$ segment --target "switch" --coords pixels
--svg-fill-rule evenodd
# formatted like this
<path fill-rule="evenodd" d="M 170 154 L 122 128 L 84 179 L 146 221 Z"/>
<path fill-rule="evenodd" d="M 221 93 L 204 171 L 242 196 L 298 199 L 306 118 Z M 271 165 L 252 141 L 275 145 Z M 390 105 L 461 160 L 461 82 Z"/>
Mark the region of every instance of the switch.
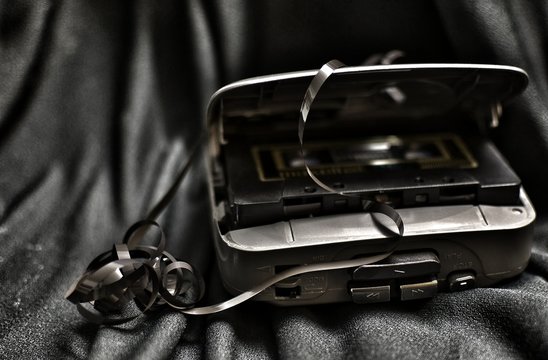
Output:
<path fill-rule="evenodd" d="M 440 272 L 440 261 L 434 252 L 424 251 L 423 252 L 401 253 L 396 253 L 381 262 L 361 266 L 354 270 L 353 275 L 354 280 L 370 281 L 371 280 L 389 280 L 399 278 L 404 278 L 434 275 Z"/>
<path fill-rule="evenodd" d="M 385 302 L 390 301 L 390 285 L 386 285 L 382 286 L 360 287 L 354 287 L 349 290 L 351 294 L 353 302 L 360 304 L 368 303 L 372 303 Z"/>
<path fill-rule="evenodd" d="M 456 272 L 458 273 L 453 273 L 448 277 L 449 287 L 452 292 L 456 291 L 460 291 L 469 289 L 474 288 L 476 283 L 474 274 L 471 272 Z"/>
<path fill-rule="evenodd" d="M 400 285 L 401 297 L 401 301 L 413 300 L 417 299 L 430 298 L 437 294 L 438 287 L 438 283 L 436 279 L 426 282 L 415 283 L 407 284 Z"/>

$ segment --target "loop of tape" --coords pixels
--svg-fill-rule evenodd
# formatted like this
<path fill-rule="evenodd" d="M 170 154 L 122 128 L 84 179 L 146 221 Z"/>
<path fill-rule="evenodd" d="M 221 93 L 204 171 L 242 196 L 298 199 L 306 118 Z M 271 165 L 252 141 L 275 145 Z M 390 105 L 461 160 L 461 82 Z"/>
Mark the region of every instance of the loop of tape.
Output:
<path fill-rule="evenodd" d="M 313 181 L 320 187 L 328 192 L 351 197 L 359 197 L 359 195 L 344 193 L 333 188 L 321 181 L 312 171 L 308 164 L 305 152 L 304 137 L 306 122 L 314 101 L 321 88 L 336 69 L 346 66 L 338 60 L 332 60 L 321 67 L 317 74 L 312 80 L 305 94 L 301 107 L 299 120 L 298 133 L 301 154 L 306 172 Z M 402 219 L 398 212 L 389 205 L 361 198 L 362 209 L 364 212 L 379 213 L 389 217 L 396 225 L 401 237 L 404 233 L 404 224 Z"/>
<path fill-rule="evenodd" d="M 304 265 L 285 270 L 251 289 L 227 301 L 215 305 L 195 308 L 196 303 L 203 297 L 205 289 L 203 279 L 191 264 L 176 259 L 165 250 L 166 238 L 161 226 L 154 220 L 160 215 L 174 197 L 204 141 L 208 132 L 204 132 L 191 150 L 190 154 L 174 182 L 166 193 L 152 209 L 146 219 L 138 222 L 128 229 L 121 244 L 115 245 L 112 250 L 99 255 L 90 264 L 83 275 L 70 287 L 65 296 L 67 300 L 75 303 L 80 314 L 93 323 L 113 325 L 131 321 L 140 315 L 134 315 L 123 317 L 116 316 L 133 300 L 141 313 L 167 306 L 185 314 L 194 315 L 204 315 L 223 311 L 239 304 L 255 296 L 276 283 L 293 276 L 311 272 L 352 268 L 381 261 L 390 255 L 392 251 L 356 259 Z M 304 135 L 307 119 L 312 105 L 322 86 L 335 70 L 345 65 L 339 61 L 333 60 L 324 65 L 313 78 L 305 94 L 300 111 L 298 133 L 304 166 L 311 179 L 324 190 L 345 196 L 359 196 L 336 191 L 316 177 L 308 165 L 305 157 Z M 397 226 L 401 237 L 404 231 L 403 222 L 397 211 L 387 205 L 362 198 L 362 207 L 364 212 L 380 213 L 392 219 Z M 143 245 L 143 237 L 150 229 L 156 229 L 160 235 L 156 245 Z"/>
<path fill-rule="evenodd" d="M 152 220 L 143 220 L 130 227 L 122 244 L 115 245 L 111 251 L 101 254 L 92 261 L 84 273 L 67 292 L 65 298 L 76 304 L 80 313 L 89 320 L 95 323 L 118 324 L 132 320 L 137 316 L 118 318 L 109 318 L 109 314 L 121 312 L 130 301 L 134 301 L 137 306 L 143 313 L 157 306 L 166 304 L 175 309 L 186 309 L 191 308 L 202 298 L 205 289 L 202 278 L 190 264 L 177 260 L 165 250 L 165 236 L 159 224 Z M 157 245 L 143 245 L 137 239 L 139 231 L 145 231 L 151 228 L 156 228 L 160 234 L 160 240 Z M 92 308 L 84 307 L 87 302 Z"/>

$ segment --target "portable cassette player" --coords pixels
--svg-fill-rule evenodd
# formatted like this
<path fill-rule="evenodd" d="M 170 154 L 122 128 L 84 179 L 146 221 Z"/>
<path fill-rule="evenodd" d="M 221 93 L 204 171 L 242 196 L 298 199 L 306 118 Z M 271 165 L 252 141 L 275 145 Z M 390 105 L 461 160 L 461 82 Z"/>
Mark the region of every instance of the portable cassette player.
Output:
<path fill-rule="evenodd" d="M 333 71 L 318 93 L 308 116 L 305 140 L 302 152 L 297 133 L 299 114 L 303 98 L 317 70 L 263 76 L 232 83 L 218 90 L 210 100 L 207 116 L 210 132 L 208 160 L 208 178 L 213 214 L 216 253 L 224 285 L 233 294 L 241 293 L 288 269 L 316 264 L 314 271 L 301 273 L 278 282 L 254 298 L 282 305 L 325 303 L 343 301 L 365 303 L 429 298 L 437 293 L 489 286 L 523 272 L 530 256 L 535 212 L 517 176 L 489 138 L 490 131 L 498 126 L 503 104 L 524 90 L 528 80 L 525 71 L 511 66 L 459 64 L 414 64 L 350 67 L 342 67 Z M 389 206 L 397 211 L 405 227 L 404 235 L 398 236 L 395 226 L 382 215 L 363 211 L 363 200 Z M 359 264 L 359 258 L 384 253 L 388 255 L 379 262 Z M 337 192 L 327 191 L 310 178 L 306 168 Z M 354 265 L 341 268 L 329 265 L 346 262 Z"/>

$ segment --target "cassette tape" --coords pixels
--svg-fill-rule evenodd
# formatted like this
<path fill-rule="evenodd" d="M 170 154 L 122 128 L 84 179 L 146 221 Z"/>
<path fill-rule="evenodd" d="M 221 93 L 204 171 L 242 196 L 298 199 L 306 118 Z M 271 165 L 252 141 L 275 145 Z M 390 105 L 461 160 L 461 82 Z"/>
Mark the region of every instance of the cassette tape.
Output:
<path fill-rule="evenodd" d="M 208 171 L 217 257 L 225 287 L 232 293 L 237 294 L 290 267 L 319 263 L 323 264 L 391 251 L 392 255 L 380 263 L 358 266 L 350 270 L 325 270 L 290 278 L 264 291 L 255 298 L 283 305 L 322 303 L 353 300 L 360 303 L 427 298 L 440 291 L 455 291 L 477 286 L 489 286 L 520 273 L 527 264 L 530 254 L 535 213 L 518 177 L 488 136 L 498 124 L 503 103 L 522 92 L 528 81 L 525 71 L 511 66 L 456 64 L 413 64 L 338 68 L 322 88 L 310 113 L 303 154 L 297 138 L 297 121 L 303 95 L 317 70 L 273 75 L 244 80 L 225 86 L 214 94 L 209 104 L 207 120 L 212 125 Z M 391 226 L 380 216 L 363 212 L 363 199 L 395 207 L 405 224 L 405 233 L 395 244 L 394 231 L 385 231 Z M 310 179 L 305 168 L 305 160 L 310 170 L 324 182 L 344 195 L 327 191 Z"/>

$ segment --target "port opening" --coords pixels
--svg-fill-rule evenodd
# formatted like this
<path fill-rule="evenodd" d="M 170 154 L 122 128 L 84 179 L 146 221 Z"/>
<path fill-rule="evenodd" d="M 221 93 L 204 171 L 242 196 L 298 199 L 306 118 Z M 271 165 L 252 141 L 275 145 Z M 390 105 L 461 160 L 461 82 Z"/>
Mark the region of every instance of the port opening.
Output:
<path fill-rule="evenodd" d="M 296 268 L 294 267 L 300 266 L 297 264 L 291 264 L 287 265 L 276 265 L 275 268 L 275 274 L 277 274 L 289 269 Z"/>
<path fill-rule="evenodd" d="M 477 190 L 475 186 L 460 186 L 456 187 L 441 187 L 439 191 L 439 198 L 440 202 L 445 203 L 460 203 L 458 202 L 466 203 L 475 201 L 476 197 L 476 192 Z"/>
<path fill-rule="evenodd" d="M 276 286 L 275 289 L 275 297 L 281 299 L 295 299 L 301 296 L 301 286 L 287 287 L 280 287 Z"/>
<path fill-rule="evenodd" d="M 322 197 L 313 196 L 315 197 L 293 198 L 283 199 L 284 215 L 291 217 L 298 217 L 311 215 L 315 215 L 320 213 L 322 208 Z"/>

